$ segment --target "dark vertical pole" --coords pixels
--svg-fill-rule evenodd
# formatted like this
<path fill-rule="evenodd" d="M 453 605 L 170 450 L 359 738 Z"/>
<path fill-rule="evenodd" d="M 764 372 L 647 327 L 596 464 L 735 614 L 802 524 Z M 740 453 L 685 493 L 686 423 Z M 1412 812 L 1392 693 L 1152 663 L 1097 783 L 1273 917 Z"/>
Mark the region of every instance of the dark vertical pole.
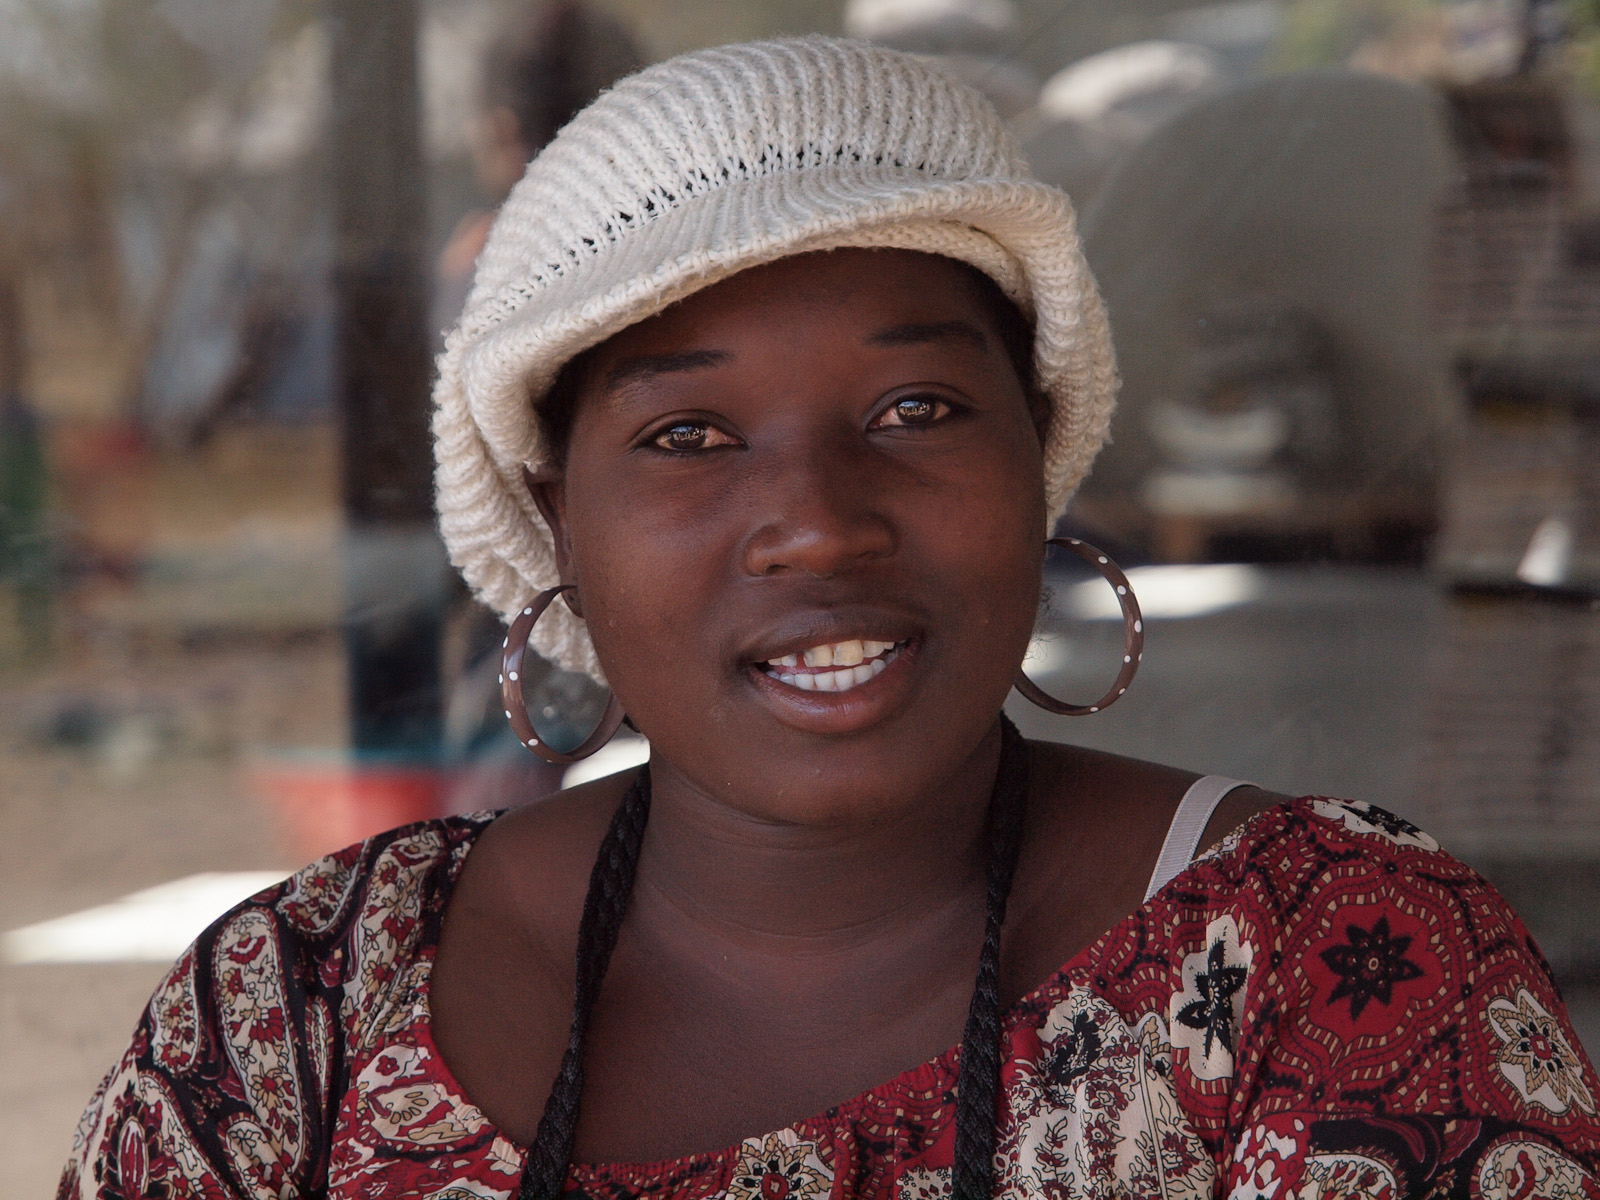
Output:
<path fill-rule="evenodd" d="M 335 223 L 336 388 L 342 432 L 343 496 L 348 528 L 348 599 L 346 635 L 353 740 L 357 752 L 381 756 L 433 755 L 440 735 L 440 638 L 444 597 L 442 552 L 433 528 L 426 275 L 423 263 L 425 201 L 418 98 L 416 0 L 325 0 L 332 47 L 330 155 Z"/>
<path fill-rule="evenodd" d="M 47 467 L 38 423 L 23 396 L 25 378 L 23 321 L 17 260 L 0 245 L 0 584 L 9 583 L 15 594 L 23 652 L 36 653 L 46 649 L 50 637 L 53 561 L 47 526 Z"/>

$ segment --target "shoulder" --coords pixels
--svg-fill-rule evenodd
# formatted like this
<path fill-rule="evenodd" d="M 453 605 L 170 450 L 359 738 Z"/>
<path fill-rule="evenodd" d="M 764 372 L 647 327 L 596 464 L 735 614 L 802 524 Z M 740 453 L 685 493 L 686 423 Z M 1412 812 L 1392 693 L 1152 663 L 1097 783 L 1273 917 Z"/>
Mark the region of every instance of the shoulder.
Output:
<path fill-rule="evenodd" d="M 1131 911 L 1140 901 L 1179 806 L 1194 785 L 1204 777 L 1192 771 L 1068 745 L 1038 742 L 1030 744 L 1029 840 L 1054 863 L 1092 864 L 1098 893 L 1133 899 L 1117 915 Z M 1244 782 L 1226 793 L 1217 805 L 1197 844 L 1197 851 L 1209 850 L 1228 832 L 1289 798 Z"/>
<path fill-rule="evenodd" d="M 464 930 L 488 925 L 517 928 L 520 940 L 533 939 L 565 962 L 576 943 L 577 931 L 590 874 L 607 829 L 636 773 L 630 770 L 582 784 L 497 816 L 479 836 L 451 897 L 447 939 L 455 941 Z"/>
<path fill-rule="evenodd" d="M 1485 881 L 1410 822 L 1369 803 L 1312 796 L 1270 806 L 1223 839 L 1015 1011 L 1029 1032 L 1013 1092 L 1021 1121 L 1058 1119 L 1048 1086 L 1058 1078 L 1088 1081 L 1135 1145 L 1152 1113 L 1178 1133 L 1192 1129 L 1209 1154 L 1190 1148 L 1185 1158 L 1218 1194 L 1299 1194 L 1346 1185 L 1363 1195 L 1592 1195 L 1600 1159 L 1600 1084 L 1567 1019 L 1548 968 L 1518 918 Z"/>
<path fill-rule="evenodd" d="M 149 1009 L 157 1038 L 187 1026 L 180 1012 L 160 1005 L 164 996 L 192 996 L 209 1015 L 217 1037 L 233 1039 L 235 1029 L 280 1031 L 311 1025 L 324 1026 L 339 1014 L 347 1036 L 356 1036 L 389 979 L 435 936 L 449 890 L 475 840 L 492 817 L 483 814 L 419 822 L 389 831 L 319 859 L 279 883 L 245 900 L 214 921 L 174 966 Z M 266 1007 L 282 1009 L 278 1019 L 253 1026 L 242 1015 Z M 216 1047 L 245 1052 L 249 1045 Z"/>
<path fill-rule="evenodd" d="M 474 1004 L 484 999 L 484 978 L 532 986 L 534 995 L 548 994 L 554 1007 L 564 1014 L 568 1006 L 580 921 L 591 872 L 608 826 L 636 773 L 629 771 L 588 782 L 499 816 L 483 830 L 454 887 L 441 931 L 432 982 L 436 1028 L 449 1042 L 463 995 Z"/>
<path fill-rule="evenodd" d="M 1213 1069 L 1257 1090 L 1266 1103 L 1303 1108 L 1310 1091 L 1344 1112 L 1485 1113 L 1576 1134 L 1593 1152 L 1598 1095 L 1592 1073 L 1563 1010 L 1551 970 L 1521 921 L 1486 880 L 1406 819 L 1367 802 L 1310 796 L 1270 808 L 1228 835 L 1159 893 L 1143 915 L 1176 975 L 1164 1003 L 1175 1045 L 1186 1045 L 1197 1081 Z M 1231 1013 L 1239 1055 L 1226 1061 L 1186 1023 L 1200 1024 L 1203 981 L 1227 978 L 1238 983 L 1238 1007 Z"/>
<path fill-rule="evenodd" d="M 302 1184 L 323 1169 L 325 1117 L 340 1059 L 407 989 L 394 987 L 434 928 L 449 884 L 487 815 L 425 822 L 390 831 L 319 860 L 225 912 L 186 950 L 156 989 L 127 1050 L 83 1115 L 61 1192 L 70 1196 L 110 1170 L 139 1166 L 142 1183 L 124 1194 L 251 1194 L 292 1180 Z M 130 1158 L 127 1147 L 137 1142 L 143 1149 Z"/>

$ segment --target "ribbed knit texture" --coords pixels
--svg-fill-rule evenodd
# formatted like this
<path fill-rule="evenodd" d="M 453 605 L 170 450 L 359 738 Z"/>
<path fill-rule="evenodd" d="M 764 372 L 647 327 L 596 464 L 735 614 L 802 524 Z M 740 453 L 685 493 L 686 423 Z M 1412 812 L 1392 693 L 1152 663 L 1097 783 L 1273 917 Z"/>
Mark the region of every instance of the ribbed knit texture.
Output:
<path fill-rule="evenodd" d="M 1033 179 L 997 114 L 980 94 L 923 60 L 861 42 L 817 36 L 715 48 L 680 56 L 625 79 L 575 117 L 530 165 L 493 224 L 462 319 L 447 339 L 435 392 L 436 485 L 441 529 L 452 559 L 484 602 L 508 617 L 557 579 L 549 533 L 521 482 L 521 466 L 542 464 L 546 450 L 535 412 L 562 366 L 575 355 L 686 296 L 747 267 L 812 250 L 866 245 L 918 250 L 957 258 L 987 273 L 1036 320 L 1036 378 L 1053 405 L 1044 452 L 1050 520 L 1062 511 L 1105 439 L 1117 388 L 1114 359 L 1103 306 L 1080 249 L 1066 195 Z M 582 621 L 558 604 L 534 630 L 534 648 L 562 666 L 603 677 Z"/>

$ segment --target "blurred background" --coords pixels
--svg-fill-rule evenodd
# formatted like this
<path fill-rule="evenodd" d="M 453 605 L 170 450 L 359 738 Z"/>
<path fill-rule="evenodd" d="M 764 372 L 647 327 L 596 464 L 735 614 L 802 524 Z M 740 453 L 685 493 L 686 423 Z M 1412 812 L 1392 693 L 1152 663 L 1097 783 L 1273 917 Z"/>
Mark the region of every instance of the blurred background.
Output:
<path fill-rule="evenodd" d="M 432 528 L 426 423 L 431 357 L 464 298 L 489 219 L 526 161 L 575 109 L 620 75 L 682 49 L 785 32 L 842 31 L 938 58 L 992 96 L 1041 176 L 1069 191 L 1111 312 L 1125 384 L 1110 448 L 1063 523 L 1128 566 L 1149 620 L 1146 666 L 1124 702 L 1091 720 L 1068 721 L 1013 703 L 1025 732 L 1251 779 L 1273 789 L 1368 798 L 1418 821 L 1507 892 L 1557 970 L 1584 1040 L 1600 1050 L 1600 363 L 1600 0 L 319 0 L 0 0 L 0 915 L 0 1102 L 10 1119 L 0 1194 L 49 1195 L 76 1117 L 167 963 L 222 908 L 327 850 L 414 817 L 523 803 L 563 784 L 504 733 L 494 684 L 500 628 L 453 581 Z M 1049 612 L 1027 666 L 1057 694 L 1096 696 L 1114 673 L 1121 629 L 1105 585 L 1052 562 Z M 554 742 L 579 740 L 605 701 L 585 679 L 530 670 L 525 696 Z M 626 735 L 579 773 L 619 769 L 645 753 Z"/>

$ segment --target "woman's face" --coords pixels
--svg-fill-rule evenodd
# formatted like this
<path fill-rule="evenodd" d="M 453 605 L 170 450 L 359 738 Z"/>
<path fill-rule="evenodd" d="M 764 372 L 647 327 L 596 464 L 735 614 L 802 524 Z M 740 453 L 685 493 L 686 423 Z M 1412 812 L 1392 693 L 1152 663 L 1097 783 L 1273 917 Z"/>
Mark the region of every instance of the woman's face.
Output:
<path fill-rule="evenodd" d="M 950 779 L 991 730 L 1028 643 L 1040 593 L 1045 517 L 1040 442 L 993 313 L 965 269 L 949 260 L 906 251 L 844 250 L 793 257 L 730 278 L 617 335 L 587 355 L 576 379 L 576 406 L 563 479 L 546 487 L 565 582 L 572 582 L 608 679 L 661 760 L 698 789 L 763 819 L 819 824 L 887 814 Z"/>

